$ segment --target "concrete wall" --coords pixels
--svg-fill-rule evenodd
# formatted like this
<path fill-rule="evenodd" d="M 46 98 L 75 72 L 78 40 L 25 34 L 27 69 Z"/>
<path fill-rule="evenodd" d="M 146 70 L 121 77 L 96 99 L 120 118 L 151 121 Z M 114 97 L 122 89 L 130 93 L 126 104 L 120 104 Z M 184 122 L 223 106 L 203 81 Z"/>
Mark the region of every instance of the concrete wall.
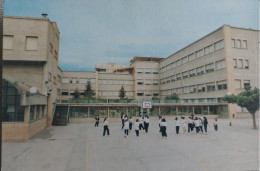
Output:
<path fill-rule="evenodd" d="M 30 138 L 38 133 L 45 128 L 46 128 L 47 124 L 47 119 L 45 118 L 38 120 L 31 123 L 20 123 L 18 122 L 2 123 L 2 137 L 3 141 L 21 141 L 26 140 Z"/>

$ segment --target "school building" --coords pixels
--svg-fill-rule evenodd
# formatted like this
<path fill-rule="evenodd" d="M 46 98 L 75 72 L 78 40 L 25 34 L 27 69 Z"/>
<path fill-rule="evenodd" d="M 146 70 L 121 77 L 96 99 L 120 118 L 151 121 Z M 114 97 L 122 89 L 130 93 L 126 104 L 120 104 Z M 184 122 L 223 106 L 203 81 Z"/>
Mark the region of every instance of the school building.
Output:
<path fill-rule="evenodd" d="M 26 140 L 48 126 L 61 121 L 67 122 L 68 118 L 91 118 L 98 114 L 102 116 L 118 117 L 122 111 L 130 115 L 137 116 L 142 112 L 147 113 L 152 116 L 165 115 L 178 115 L 193 114 L 216 115 L 223 117 L 230 117 L 235 114 L 247 111 L 233 104 L 228 104 L 222 101 L 223 96 L 231 93 L 236 94 L 244 90 L 245 86 L 259 87 L 259 30 L 241 28 L 224 25 L 166 58 L 158 57 L 132 57 L 129 66 L 122 66 L 112 63 L 105 65 L 95 65 L 95 71 L 64 71 L 58 66 L 60 33 L 57 24 L 49 19 L 44 13 L 42 17 L 24 17 L 4 16 L 3 55 L 3 140 Z M 95 93 L 96 100 L 71 100 L 76 89 L 84 96 L 84 91 L 89 80 Z M 122 85 L 126 92 L 127 100 L 119 100 L 118 94 Z M 174 93 L 178 94 L 181 100 L 177 101 L 171 100 L 164 100 L 166 96 Z M 141 106 L 143 101 L 152 101 L 152 109 L 143 109 Z M 154 96 L 155 100 L 151 100 Z"/>

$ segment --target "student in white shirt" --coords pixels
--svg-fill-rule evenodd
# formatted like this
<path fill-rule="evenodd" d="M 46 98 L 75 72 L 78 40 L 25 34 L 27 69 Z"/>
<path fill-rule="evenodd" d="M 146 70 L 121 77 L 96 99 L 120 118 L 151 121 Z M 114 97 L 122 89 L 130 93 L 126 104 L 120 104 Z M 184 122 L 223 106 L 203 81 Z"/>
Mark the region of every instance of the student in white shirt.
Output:
<path fill-rule="evenodd" d="M 175 118 L 176 132 L 177 136 L 179 133 L 179 128 L 181 124 L 179 120 L 178 121 L 178 117 Z"/>
<path fill-rule="evenodd" d="M 183 130 L 183 134 L 186 133 L 186 122 L 185 117 L 181 117 L 181 125 Z"/>
<path fill-rule="evenodd" d="M 144 128 L 143 123 L 143 119 L 140 115 L 139 126 L 139 130 L 145 129 Z"/>
<path fill-rule="evenodd" d="M 122 112 L 121 118 L 122 122 L 122 126 L 121 130 L 122 130 L 124 126 L 125 116 Z"/>
<path fill-rule="evenodd" d="M 164 117 L 162 120 L 161 126 L 162 130 L 161 128 L 162 134 L 162 138 L 165 138 L 163 137 L 167 138 L 167 134 L 166 131 L 167 125 L 166 120 Z"/>
<path fill-rule="evenodd" d="M 129 128 L 130 132 L 132 129 L 132 122 L 133 124 L 132 116 L 130 116 L 129 123 Z"/>
<path fill-rule="evenodd" d="M 127 118 L 126 119 L 124 123 L 124 129 L 125 137 L 128 136 L 129 130 L 129 122 Z"/>
<path fill-rule="evenodd" d="M 199 121 L 197 116 L 194 121 L 196 130 L 197 135 L 199 132 Z"/>
<path fill-rule="evenodd" d="M 203 127 L 203 122 L 202 118 L 199 118 L 199 128 L 202 133 L 203 133 L 203 128 L 202 125 Z"/>
<path fill-rule="evenodd" d="M 139 137 L 139 120 L 137 118 L 134 126 L 135 126 L 135 128 L 136 136 Z"/>
<path fill-rule="evenodd" d="M 145 130 L 147 134 L 148 132 L 149 124 L 150 120 L 149 122 L 149 116 L 146 116 L 145 121 L 144 119 L 145 125 Z"/>
<path fill-rule="evenodd" d="M 107 118 L 106 116 L 104 119 L 104 127 L 103 136 L 105 136 L 106 131 L 108 136 L 109 136 L 109 131 Z"/>
<path fill-rule="evenodd" d="M 188 135 L 192 130 L 193 132 L 193 121 L 191 117 L 189 117 L 188 124 Z"/>

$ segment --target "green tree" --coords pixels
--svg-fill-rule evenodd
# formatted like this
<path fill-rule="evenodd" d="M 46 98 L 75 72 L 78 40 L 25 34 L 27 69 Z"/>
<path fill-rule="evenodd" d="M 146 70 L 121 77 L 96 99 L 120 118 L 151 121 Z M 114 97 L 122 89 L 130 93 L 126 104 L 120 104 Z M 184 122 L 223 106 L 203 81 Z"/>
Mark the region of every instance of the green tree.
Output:
<path fill-rule="evenodd" d="M 126 90 L 125 92 L 123 85 L 119 91 L 119 95 L 117 96 L 121 99 L 126 99 Z"/>
<path fill-rule="evenodd" d="M 252 116 L 253 120 L 253 128 L 256 129 L 257 129 L 256 123 L 255 114 L 259 109 L 259 94 L 260 96 L 259 89 L 257 88 L 251 89 L 250 85 L 249 87 L 248 85 L 246 88 L 245 86 L 245 91 L 242 92 L 237 95 L 231 94 L 233 95 L 228 95 L 224 96 L 223 100 L 228 102 L 229 103 L 235 103 L 239 106 L 247 109 Z"/>
<path fill-rule="evenodd" d="M 78 89 L 77 88 L 74 92 L 73 99 L 79 99 L 80 97 L 80 93 Z"/>
<path fill-rule="evenodd" d="M 165 97 L 165 100 L 179 100 L 179 98 L 177 94 L 175 93 L 173 93 L 173 94 Z"/>
<path fill-rule="evenodd" d="M 94 99 L 95 91 L 94 93 L 94 89 L 93 91 L 92 89 L 90 81 L 88 81 L 86 87 L 85 92 L 84 90 L 84 95 L 86 99 Z"/>

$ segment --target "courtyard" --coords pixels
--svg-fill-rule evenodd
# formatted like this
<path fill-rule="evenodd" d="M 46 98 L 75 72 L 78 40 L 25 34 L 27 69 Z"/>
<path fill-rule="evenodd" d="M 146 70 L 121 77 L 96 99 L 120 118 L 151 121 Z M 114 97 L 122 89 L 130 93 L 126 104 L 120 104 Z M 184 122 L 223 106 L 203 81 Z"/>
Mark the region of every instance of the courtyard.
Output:
<path fill-rule="evenodd" d="M 21 142 L 3 142 L 3 166 L 2 170 L 7 171 L 55 171 L 102 171 L 106 170 L 111 171 L 128 171 L 132 170 L 141 171 L 181 171 L 185 170 L 200 171 L 215 170 L 219 171 L 255 170 L 259 170 L 259 130 L 252 130 L 252 119 L 236 119 L 232 120 L 232 126 L 229 125 L 230 120 L 226 119 L 218 119 L 219 130 L 214 132 L 213 125 L 213 120 L 209 118 L 208 134 L 200 134 L 196 135 L 196 133 L 175 135 L 175 128 L 174 117 L 166 118 L 168 126 L 167 129 L 168 138 L 163 140 L 158 131 L 158 122 L 157 118 L 152 118 L 150 123 L 149 132 L 140 131 L 140 137 L 137 138 L 134 131 L 131 131 L 129 136 L 125 138 L 122 130 L 121 132 L 121 122 L 109 122 L 110 136 L 102 137 L 103 127 L 102 121 L 98 127 L 94 127 L 94 119 L 92 123 L 71 123 L 66 126 L 53 126 L 44 130 L 29 140 Z"/>

